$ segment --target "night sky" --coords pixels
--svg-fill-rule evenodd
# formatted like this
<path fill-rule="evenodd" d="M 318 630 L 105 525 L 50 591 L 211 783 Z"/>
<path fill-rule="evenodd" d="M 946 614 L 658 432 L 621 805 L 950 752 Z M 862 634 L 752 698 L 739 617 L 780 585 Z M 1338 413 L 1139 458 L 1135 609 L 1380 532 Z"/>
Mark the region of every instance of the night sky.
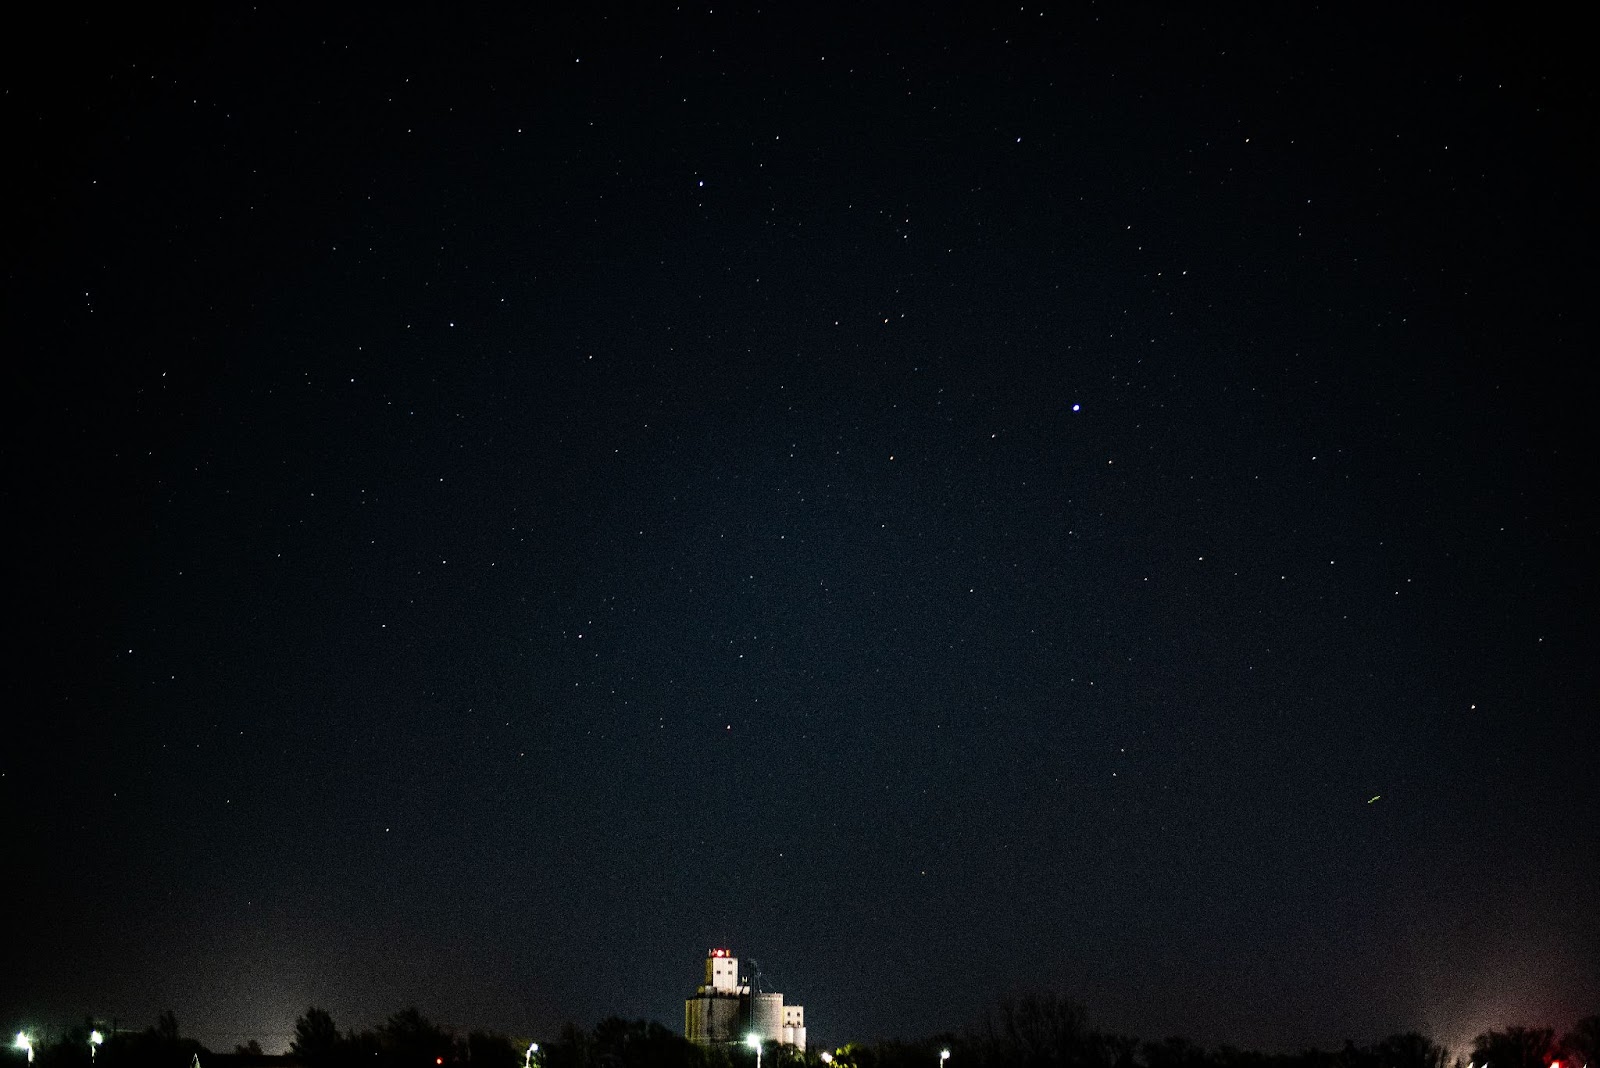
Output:
<path fill-rule="evenodd" d="M 69 1024 L 90 1012 L 141 1028 L 165 1008 L 206 1044 L 281 1047 L 308 1004 L 360 1028 L 412 1003 L 443 1023 L 537 1036 L 613 1013 L 679 1026 L 708 947 L 729 946 L 806 1011 L 815 1044 L 963 1028 L 1011 991 L 1060 991 L 1116 1030 L 1279 1048 L 1421 1028 L 1452 1045 L 1504 1023 L 1564 1026 L 1600 1005 L 1600 813 L 1594 395 L 1594 88 L 1581 35 L 1524 4 L 1477 13 L 1283 5 L 1245 15 L 1131 4 L 821 13 L 815 4 L 627 9 L 587 3 L 512 13 L 221 6 L 201 17 L 42 11 L 7 28 L 0 79 L 9 209 L 3 244 L 8 629 L 0 758 L 2 1024 Z"/>

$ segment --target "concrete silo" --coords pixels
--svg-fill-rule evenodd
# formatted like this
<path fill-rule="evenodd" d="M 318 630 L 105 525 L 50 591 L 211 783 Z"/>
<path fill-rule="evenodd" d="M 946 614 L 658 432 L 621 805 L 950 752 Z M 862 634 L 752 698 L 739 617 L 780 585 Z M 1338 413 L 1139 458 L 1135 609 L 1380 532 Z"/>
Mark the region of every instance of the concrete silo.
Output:
<path fill-rule="evenodd" d="M 755 993 L 750 996 L 750 1010 L 748 1033 L 759 1035 L 763 1041 L 783 1042 L 783 1018 L 784 1012 L 783 995 L 779 993 Z"/>

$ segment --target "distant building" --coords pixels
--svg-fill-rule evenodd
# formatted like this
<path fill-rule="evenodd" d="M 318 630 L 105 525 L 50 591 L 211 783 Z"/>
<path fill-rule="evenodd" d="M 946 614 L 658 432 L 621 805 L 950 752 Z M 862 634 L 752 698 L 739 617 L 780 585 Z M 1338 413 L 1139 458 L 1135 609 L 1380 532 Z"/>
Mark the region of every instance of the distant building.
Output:
<path fill-rule="evenodd" d="M 738 960 L 726 949 L 713 949 L 708 952 L 705 964 L 705 981 L 685 1004 L 685 1034 L 689 1040 L 703 1046 L 741 1042 L 750 1034 L 759 1035 L 763 1040 L 792 1045 L 803 1051 L 806 1045 L 806 1030 L 802 1005 L 785 1005 L 781 993 L 751 989 L 754 984 L 739 977 Z"/>
<path fill-rule="evenodd" d="M 782 1039 L 783 1043 L 795 1046 L 803 1052 L 806 1047 L 806 1031 L 803 1006 L 798 1005 L 783 1005 L 781 1009 L 782 1023 Z"/>

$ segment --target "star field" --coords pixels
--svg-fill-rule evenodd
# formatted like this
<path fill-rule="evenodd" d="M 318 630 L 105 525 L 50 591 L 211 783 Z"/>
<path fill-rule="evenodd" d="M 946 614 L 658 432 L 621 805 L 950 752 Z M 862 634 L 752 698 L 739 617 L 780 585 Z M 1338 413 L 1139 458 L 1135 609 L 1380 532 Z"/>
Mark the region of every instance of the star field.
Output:
<path fill-rule="evenodd" d="M 676 1025 L 707 946 L 734 945 L 805 1005 L 815 1042 L 956 1030 L 1017 989 L 1067 992 L 1109 1028 L 1285 1048 L 1420 1028 L 1453 1045 L 1507 1021 L 1560 1025 L 1592 1010 L 1600 984 L 1594 645 L 1594 512 L 1586 453 L 1593 214 L 1579 147 L 1595 111 L 1575 46 L 1519 14 L 1206 13 L 1093 5 L 861 13 L 594 5 L 570 13 L 223 9 L 203 18 L 42 14 L 8 47 L 2 106 L 21 207 L 5 256 L 13 611 L 0 785 L 18 922 L 5 950 L 5 1019 L 176 1014 L 205 1043 L 280 1048 L 308 1004 L 360 1025 L 412 1003 L 450 1023 L 536 1035 L 613 1012 Z"/>

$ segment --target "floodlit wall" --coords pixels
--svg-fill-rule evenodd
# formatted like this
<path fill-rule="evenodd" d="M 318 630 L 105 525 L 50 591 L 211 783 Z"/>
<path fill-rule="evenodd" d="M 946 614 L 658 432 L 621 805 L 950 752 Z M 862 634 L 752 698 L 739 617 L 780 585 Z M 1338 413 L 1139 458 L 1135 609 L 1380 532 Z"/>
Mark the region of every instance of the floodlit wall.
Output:
<path fill-rule="evenodd" d="M 784 1043 L 795 1046 L 803 1052 L 806 1047 L 806 1028 L 804 1022 L 804 1011 L 802 1006 L 785 1004 L 782 1009 L 783 1023 L 782 1031 Z"/>
<path fill-rule="evenodd" d="M 735 992 L 738 987 L 738 959 L 733 957 L 724 955 L 709 955 L 706 960 L 705 975 L 705 986 L 711 990 L 722 992 Z"/>
<path fill-rule="evenodd" d="M 739 1041 L 740 1034 L 742 998 L 736 995 L 715 995 L 707 994 L 685 1000 L 685 1035 L 692 1042 L 703 1045 Z"/>
<path fill-rule="evenodd" d="M 764 1041 L 783 1042 L 783 1001 L 782 994 L 774 993 L 758 993 L 751 997 L 751 1008 L 748 1032 L 759 1035 Z"/>

